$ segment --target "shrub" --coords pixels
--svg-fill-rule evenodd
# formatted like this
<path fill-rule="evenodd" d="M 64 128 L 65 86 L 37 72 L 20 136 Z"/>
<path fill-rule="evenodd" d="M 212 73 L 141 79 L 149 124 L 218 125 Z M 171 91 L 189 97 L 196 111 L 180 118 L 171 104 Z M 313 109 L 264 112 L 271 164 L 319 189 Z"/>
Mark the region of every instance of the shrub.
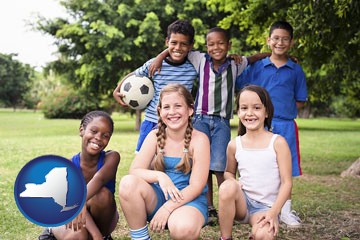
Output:
<path fill-rule="evenodd" d="M 87 112 L 98 109 L 97 99 L 95 98 L 90 99 L 90 97 L 84 92 L 66 89 L 67 88 L 62 88 L 55 91 L 44 99 L 41 104 L 41 108 L 43 112 L 45 117 L 50 119 L 55 118 L 81 119 Z"/>

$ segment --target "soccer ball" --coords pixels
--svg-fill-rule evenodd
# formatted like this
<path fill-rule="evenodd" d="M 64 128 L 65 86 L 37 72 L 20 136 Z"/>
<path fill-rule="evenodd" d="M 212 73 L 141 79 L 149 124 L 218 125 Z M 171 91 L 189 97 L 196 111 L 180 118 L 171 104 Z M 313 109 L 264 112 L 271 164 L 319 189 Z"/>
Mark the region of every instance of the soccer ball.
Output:
<path fill-rule="evenodd" d="M 124 80 L 120 88 L 120 93 L 124 95 L 122 99 L 127 105 L 133 109 L 138 110 L 144 109 L 149 103 L 152 99 L 154 95 L 154 89 L 152 81 L 146 77 L 142 77 L 134 75 L 131 75 Z"/>

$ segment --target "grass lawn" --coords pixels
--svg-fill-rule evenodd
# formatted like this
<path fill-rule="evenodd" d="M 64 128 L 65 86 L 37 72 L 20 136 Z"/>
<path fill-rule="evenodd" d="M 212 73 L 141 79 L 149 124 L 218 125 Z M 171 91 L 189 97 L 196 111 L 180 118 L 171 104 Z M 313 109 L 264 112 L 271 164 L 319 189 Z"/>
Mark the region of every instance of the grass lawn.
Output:
<path fill-rule="evenodd" d="M 293 196 L 293 208 L 299 213 L 304 225 L 299 229 L 293 230 L 282 228 L 278 239 L 360 239 L 360 178 L 341 178 L 340 173 L 351 165 L 360 155 L 360 120 L 340 119 L 327 119 L 301 119 L 297 120 L 300 131 L 300 142 L 303 176 L 294 179 Z M 0 239 L 37 239 L 43 228 L 30 222 L 21 214 L 16 205 L 13 190 L 16 177 L 20 170 L 27 162 L 36 157 L 47 154 L 60 155 L 69 158 L 80 150 L 80 139 L 78 132 L 80 120 L 46 120 L 40 112 L 22 111 L 13 112 L 12 110 L 0 109 L 0 194 L 1 198 L 0 207 Z M 108 147 L 121 153 L 121 162 L 118 170 L 117 183 L 125 175 L 134 156 L 134 151 L 137 140 L 138 132 L 134 131 L 134 120 L 130 116 L 114 113 L 115 131 Z M 114 239 L 129 239 L 127 226 L 118 203 L 120 215 L 120 220 L 116 229 L 112 235 Z M 233 239 L 244 239 L 248 236 L 249 226 L 236 224 L 233 229 Z M 219 228 L 206 226 L 201 233 L 201 239 L 217 239 L 219 235 Z M 169 239 L 167 234 L 153 234 L 152 239 Z M 235 118 L 232 122 L 232 136 L 236 137 L 236 128 L 237 122 Z"/>

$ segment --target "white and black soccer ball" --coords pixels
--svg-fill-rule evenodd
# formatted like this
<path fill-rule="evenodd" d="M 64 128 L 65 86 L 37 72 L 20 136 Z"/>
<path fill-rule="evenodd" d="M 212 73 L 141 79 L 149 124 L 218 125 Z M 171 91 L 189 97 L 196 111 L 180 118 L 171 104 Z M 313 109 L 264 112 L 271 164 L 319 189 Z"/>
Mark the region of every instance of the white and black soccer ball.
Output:
<path fill-rule="evenodd" d="M 152 99 L 154 95 L 154 87 L 152 82 L 149 78 L 145 77 L 135 76 L 137 75 L 131 75 L 123 81 L 121 86 L 120 89 L 120 93 L 124 95 L 122 99 L 127 105 L 133 109 L 138 110 L 144 109 L 149 103 Z"/>

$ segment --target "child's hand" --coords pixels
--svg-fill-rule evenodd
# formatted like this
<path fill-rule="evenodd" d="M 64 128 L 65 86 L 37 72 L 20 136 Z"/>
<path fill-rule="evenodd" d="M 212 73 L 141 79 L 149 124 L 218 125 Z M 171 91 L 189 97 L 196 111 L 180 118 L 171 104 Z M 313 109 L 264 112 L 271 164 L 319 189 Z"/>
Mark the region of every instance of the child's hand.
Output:
<path fill-rule="evenodd" d="M 115 92 L 117 93 L 113 93 L 117 95 L 118 99 L 118 100 L 117 102 L 123 107 L 127 108 L 128 106 L 123 100 L 123 98 L 125 95 L 119 92 Z"/>
<path fill-rule="evenodd" d="M 160 187 L 164 194 L 166 200 L 168 200 L 170 195 L 171 200 L 175 202 L 179 202 L 184 199 L 184 198 L 181 192 L 173 183 L 169 176 L 165 174 L 164 174 L 160 176 L 158 180 Z"/>
<path fill-rule="evenodd" d="M 299 59 L 295 56 L 289 56 L 290 59 L 294 62 L 298 64 L 300 64 L 300 63 Z"/>
<path fill-rule="evenodd" d="M 241 64 L 243 59 L 242 60 L 242 56 L 235 54 L 229 54 L 228 57 L 232 59 L 237 64 Z"/>
<path fill-rule="evenodd" d="M 272 209 L 267 211 L 260 214 L 256 222 L 259 226 L 261 228 L 269 224 L 268 231 L 269 232 L 273 231 L 273 236 L 276 236 L 278 232 L 279 228 L 278 215 L 274 213 L 273 213 Z"/>
<path fill-rule="evenodd" d="M 158 209 L 158 210 L 151 221 L 150 222 L 150 230 L 156 232 L 163 232 L 167 223 L 168 219 L 170 215 L 171 214 L 169 210 L 168 210 L 163 206 Z"/>
<path fill-rule="evenodd" d="M 160 74 L 160 72 L 162 65 L 162 60 L 160 60 L 157 56 L 152 62 L 149 67 L 148 72 L 150 78 L 152 78 L 155 74 L 157 70 L 158 74 Z"/>
<path fill-rule="evenodd" d="M 129 106 L 122 100 L 124 96 L 124 95 L 120 93 L 120 89 L 123 81 L 121 81 L 118 85 L 113 92 L 113 96 L 114 98 L 122 107 L 126 108 Z"/>
<path fill-rule="evenodd" d="M 66 229 L 68 228 L 73 230 L 74 231 L 80 231 L 81 229 L 86 227 L 86 213 L 87 215 L 86 203 L 85 205 L 79 214 L 70 222 L 66 224 Z"/>

